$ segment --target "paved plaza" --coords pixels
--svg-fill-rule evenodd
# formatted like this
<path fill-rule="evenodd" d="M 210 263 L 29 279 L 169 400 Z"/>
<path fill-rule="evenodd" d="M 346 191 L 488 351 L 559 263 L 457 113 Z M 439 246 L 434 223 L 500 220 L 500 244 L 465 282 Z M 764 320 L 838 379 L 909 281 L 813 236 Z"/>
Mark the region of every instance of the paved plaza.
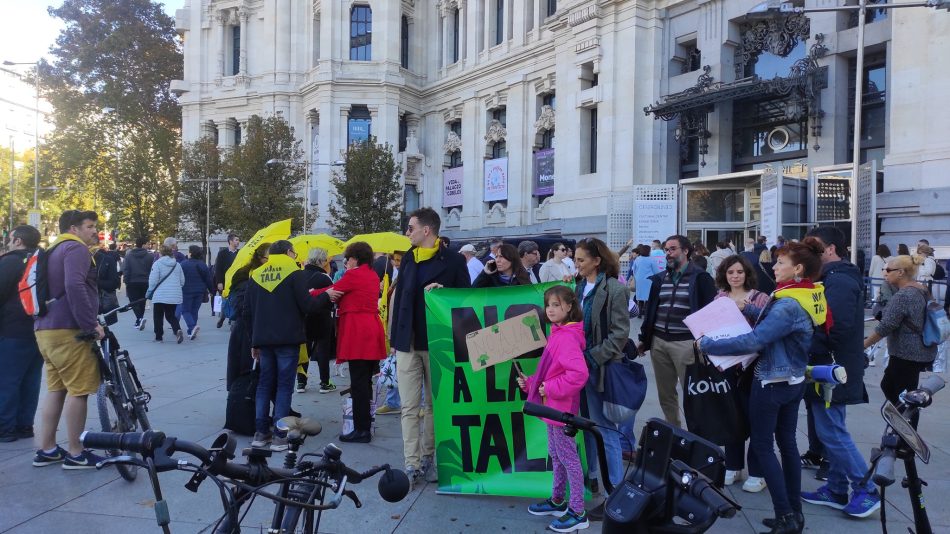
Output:
<path fill-rule="evenodd" d="M 157 532 L 152 509 L 152 493 L 144 471 L 134 483 L 125 482 L 112 467 L 98 472 L 63 471 L 59 466 L 35 468 L 30 463 L 34 448 L 28 439 L 0 445 L 0 533 L 42 533 Z M 145 387 L 153 395 L 149 415 L 155 429 L 208 446 L 222 429 L 226 399 L 224 380 L 228 327 L 217 330 L 204 308 L 199 339 L 181 344 L 151 342 L 151 319 L 145 333 L 133 329 L 127 315 L 114 330 L 132 355 Z M 528 499 L 502 497 L 437 495 L 434 483 L 417 488 L 398 504 L 385 503 L 377 494 L 376 480 L 353 487 L 365 504 L 358 510 L 346 499 L 339 509 L 324 514 L 321 532 L 358 533 L 543 532 L 548 520 L 527 514 Z M 919 469 L 928 484 L 925 491 L 935 532 L 950 532 L 950 507 L 943 508 L 942 499 L 950 490 L 950 391 L 944 391 L 922 417 L 922 433 L 932 449 L 932 463 Z M 196 495 L 184 489 L 187 473 L 177 472 L 161 474 L 162 486 L 170 508 L 173 533 L 209 532 L 222 511 L 215 486 L 207 481 Z M 362 470 L 385 461 L 401 468 L 403 451 L 397 416 L 381 416 L 373 443 L 342 446 L 346 463 Z M 313 390 L 294 395 L 293 408 L 324 423 L 324 433 L 309 440 L 303 448 L 311 452 L 336 439 L 341 425 L 341 399 L 337 393 L 322 395 Z M 877 410 L 883 398 L 878 386 L 883 369 L 870 367 L 866 381 L 872 404 L 850 408 L 849 427 L 863 452 L 878 444 L 883 425 Z M 755 495 L 742 492 L 736 484 L 730 491 L 744 508 L 734 519 L 717 521 L 710 533 L 744 533 L 764 530 L 759 521 L 772 515 L 767 491 Z M 855 521 L 832 509 L 804 504 L 807 531 L 842 534 L 880 532 L 879 515 Z M 896 483 L 886 494 L 889 532 L 899 533 L 912 525 L 908 496 Z M 246 532 L 268 525 L 273 508 L 268 500 L 258 499 L 243 522 Z M 653 390 L 638 417 L 638 424 L 661 413 Z M 99 430 L 94 402 L 91 398 L 88 429 Z M 806 470 L 802 489 L 811 490 L 821 485 Z M 805 409 L 800 412 L 799 445 L 804 446 Z M 248 444 L 248 438 L 239 438 L 239 449 Z M 334 377 L 338 385 L 346 384 L 346 379 Z M 592 522 L 592 530 L 598 530 L 601 524 Z"/>

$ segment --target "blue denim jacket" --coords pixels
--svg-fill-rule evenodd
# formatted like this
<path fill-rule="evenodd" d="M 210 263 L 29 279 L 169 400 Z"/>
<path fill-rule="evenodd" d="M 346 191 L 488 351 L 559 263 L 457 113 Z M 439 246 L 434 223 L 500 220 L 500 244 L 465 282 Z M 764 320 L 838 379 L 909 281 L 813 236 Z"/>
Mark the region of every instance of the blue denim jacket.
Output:
<path fill-rule="evenodd" d="M 813 329 L 812 320 L 796 301 L 790 298 L 773 299 L 766 308 L 764 316 L 751 333 L 745 334 L 732 338 L 713 340 L 706 337 L 702 338 L 700 349 L 707 353 L 722 355 L 741 355 L 756 352 L 761 353 L 755 364 L 755 375 L 760 381 L 785 377 L 799 377 L 804 376 Z M 759 311 L 748 305 L 744 313 L 749 316 L 757 316 Z"/>

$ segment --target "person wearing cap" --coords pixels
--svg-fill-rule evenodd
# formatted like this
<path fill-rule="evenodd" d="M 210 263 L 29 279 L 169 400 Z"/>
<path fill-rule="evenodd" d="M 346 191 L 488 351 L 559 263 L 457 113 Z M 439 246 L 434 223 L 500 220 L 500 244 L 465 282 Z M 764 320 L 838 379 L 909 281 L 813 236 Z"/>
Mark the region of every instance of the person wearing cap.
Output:
<path fill-rule="evenodd" d="M 476 248 L 471 244 L 466 244 L 461 247 L 459 251 L 465 258 L 471 284 L 474 281 L 482 271 L 485 265 L 476 257 Z"/>

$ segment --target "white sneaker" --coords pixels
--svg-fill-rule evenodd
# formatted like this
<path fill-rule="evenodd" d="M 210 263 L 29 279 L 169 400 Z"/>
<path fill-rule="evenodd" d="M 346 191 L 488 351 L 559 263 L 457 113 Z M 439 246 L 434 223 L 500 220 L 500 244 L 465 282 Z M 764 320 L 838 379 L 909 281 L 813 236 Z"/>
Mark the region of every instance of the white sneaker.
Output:
<path fill-rule="evenodd" d="M 761 477 L 753 477 L 749 476 L 742 486 L 742 490 L 751 493 L 757 493 L 761 491 L 767 487 L 765 480 Z"/>
<path fill-rule="evenodd" d="M 189 339 L 192 340 L 196 339 L 200 329 L 200 327 L 196 325 L 192 331 L 189 335 Z"/>
<path fill-rule="evenodd" d="M 142 318 L 139 322 L 137 326 L 140 331 L 144 330 L 147 320 L 146 318 Z"/>
<path fill-rule="evenodd" d="M 735 471 L 731 470 L 726 470 L 724 480 L 724 486 L 728 486 L 733 484 L 737 481 L 742 479 L 742 470 Z"/>

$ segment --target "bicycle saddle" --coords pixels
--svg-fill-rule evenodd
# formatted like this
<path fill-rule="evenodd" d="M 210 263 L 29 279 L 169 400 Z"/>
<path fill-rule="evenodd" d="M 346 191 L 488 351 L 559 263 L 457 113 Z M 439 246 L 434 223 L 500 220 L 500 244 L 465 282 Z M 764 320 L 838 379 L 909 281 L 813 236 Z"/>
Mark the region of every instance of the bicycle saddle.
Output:
<path fill-rule="evenodd" d="M 280 419 L 279 424 L 286 426 L 286 431 L 290 432 L 295 431 L 305 436 L 317 436 L 322 430 L 322 425 L 318 422 L 309 418 L 289 416 Z"/>

